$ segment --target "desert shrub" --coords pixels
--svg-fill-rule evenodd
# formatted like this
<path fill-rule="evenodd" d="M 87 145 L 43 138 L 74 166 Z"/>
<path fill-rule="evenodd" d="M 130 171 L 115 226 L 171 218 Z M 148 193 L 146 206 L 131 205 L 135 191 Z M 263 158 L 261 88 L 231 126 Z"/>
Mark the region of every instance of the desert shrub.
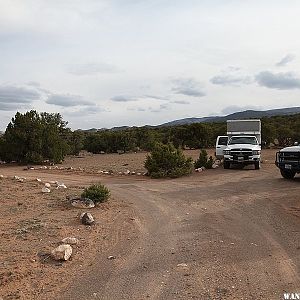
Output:
<path fill-rule="evenodd" d="M 88 198 L 92 200 L 96 203 L 100 203 L 104 202 L 108 200 L 110 196 L 110 192 L 108 188 L 105 186 L 99 183 L 100 184 L 94 184 L 85 189 L 83 193 L 81 195 L 82 198 Z"/>
<path fill-rule="evenodd" d="M 191 158 L 186 158 L 181 150 L 176 148 L 171 144 L 157 143 L 151 152 L 147 157 L 145 163 L 145 167 L 148 171 L 148 174 L 153 178 L 171 177 L 172 178 L 180 177 L 191 173 L 193 167 Z"/>
<path fill-rule="evenodd" d="M 208 159 L 208 156 L 207 151 L 201 148 L 199 157 L 194 163 L 194 167 L 197 168 L 205 167 L 207 169 L 211 169 L 213 164 L 213 159 L 211 155 Z"/>

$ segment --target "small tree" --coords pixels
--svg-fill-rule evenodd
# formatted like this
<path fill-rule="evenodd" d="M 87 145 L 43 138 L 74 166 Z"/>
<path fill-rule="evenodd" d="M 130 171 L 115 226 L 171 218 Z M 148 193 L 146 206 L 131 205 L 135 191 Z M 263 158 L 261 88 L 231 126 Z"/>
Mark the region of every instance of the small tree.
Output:
<path fill-rule="evenodd" d="M 204 167 L 207 169 L 211 169 L 213 164 L 213 159 L 211 155 L 208 159 L 208 156 L 207 151 L 205 149 L 201 149 L 200 152 L 199 158 L 196 160 L 194 164 L 195 168 L 199 168 Z"/>
<path fill-rule="evenodd" d="M 174 178 L 186 175 L 191 173 L 193 167 L 191 158 L 186 158 L 183 153 L 180 149 L 176 149 L 172 144 L 167 144 L 157 143 L 151 153 L 147 157 L 145 163 L 145 167 L 148 171 L 149 175 L 153 178 L 169 177 Z"/>
<path fill-rule="evenodd" d="M 101 203 L 107 201 L 111 195 L 109 189 L 105 186 L 99 183 L 100 184 L 94 184 L 85 189 L 83 193 L 81 195 L 82 198 L 88 198 L 92 200 L 96 203 Z"/>

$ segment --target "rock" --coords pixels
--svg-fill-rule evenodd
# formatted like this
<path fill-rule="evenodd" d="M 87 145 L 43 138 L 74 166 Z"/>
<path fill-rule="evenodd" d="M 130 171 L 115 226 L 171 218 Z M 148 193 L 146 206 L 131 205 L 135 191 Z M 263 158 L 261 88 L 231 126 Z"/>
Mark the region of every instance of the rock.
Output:
<path fill-rule="evenodd" d="M 143 174 L 139 172 L 138 171 L 137 175 L 140 176 Z"/>
<path fill-rule="evenodd" d="M 116 259 L 116 257 L 114 256 L 108 256 L 107 259 L 110 260 Z"/>
<path fill-rule="evenodd" d="M 38 182 L 42 182 L 43 181 L 39 178 L 36 178 L 37 183 Z"/>
<path fill-rule="evenodd" d="M 51 192 L 49 188 L 45 187 L 42 188 L 42 193 L 50 193 Z"/>
<path fill-rule="evenodd" d="M 61 242 L 64 244 L 77 245 L 79 242 L 80 241 L 76 238 L 74 237 L 68 237 L 64 238 Z"/>
<path fill-rule="evenodd" d="M 129 169 L 128 171 L 127 169 L 124 173 L 125 175 L 129 175 L 130 173 Z"/>
<path fill-rule="evenodd" d="M 95 203 L 90 199 L 86 198 L 72 198 L 74 199 L 69 199 L 71 200 L 71 204 L 73 207 L 80 208 L 93 208 L 95 207 Z"/>
<path fill-rule="evenodd" d="M 185 263 L 181 263 L 176 265 L 178 266 L 176 267 L 181 267 L 186 268 L 189 266 Z"/>
<path fill-rule="evenodd" d="M 82 214 L 81 215 L 80 217 L 82 224 L 87 225 L 92 225 L 96 222 L 95 221 L 91 213 L 87 212 L 86 212 Z"/>
<path fill-rule="evenodd" d="M 4 175 L 0 175 L 0 179 L 3 179 L 4 177 Z"/>
<path fill-rule="evenodd" d="M 137 172 L 133 171 L 132 170 L 131 175 L 135 175 L 136 173 Z"/>
<path fill-rule="evenodd" d="M 45 183 L 45 187 L 48 188 L 52 187 L 51 186 L 51 184 L 49 183 Z"/>
<path fill-rule="evenodd" d="M 59 246 L 53 250 L 52 249 L 51 254 L 53 258 L 53 259 L 58 260 L 64 260 L 66 261 L 71 257 L 72 253 L 72 247 L 68 244 L 64 244 Z"/>
<path fill-rule="evenodd" d="M 57 189 L 61 189 L 59 188 L 66 189 L 67 188 L 65 184 L 63 183 L 57 183 Z"/>

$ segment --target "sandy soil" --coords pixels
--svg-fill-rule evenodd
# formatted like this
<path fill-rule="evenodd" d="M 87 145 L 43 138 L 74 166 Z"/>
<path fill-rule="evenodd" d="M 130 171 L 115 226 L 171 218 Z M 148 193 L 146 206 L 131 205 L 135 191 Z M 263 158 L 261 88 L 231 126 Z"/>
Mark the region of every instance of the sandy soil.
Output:
<path fill-rule="evenodd" d="M 261 170 L 254 170 L 249 166 L 243 170 L 237 169 L 225 170 L 221 168 L 193 174 L 187 177 L 171 180 L 152 180 L 143 176 L 125 176 L 94 174 L 90 170 L 99 170 L 125 167 L 131 170 L 142 170 L 142 164 L 146 154 L 102 155 L 83 158 L 69 158 L 63 165 L 86 169 L 80 172 L 73 170 L 32 170 L 24 171 L 19 167 L 1 167 L 0 173 L 11 178 L 13 175 L 26 176 L 27 180 L 21 184 L 9 178 L 1 181 L 1 196 L 0 295 L 5 299 L 198 299 L 283 299 L 283 292 L 300 292 L 299 270 L 300 266 L 300 206 L 299 202 L 300 176 L 292 181 L 283 180 L 274 164 L 275 151 L 266 149 L 263 153 L 264 162 Z M 113 199 L 101 208 L 92 210 L 98 223 L 94 227 L 86 228 L 78 220 L 78 210 L 71 208 L 65 200 L 65 194 L 81 192 L 83 186 L 100 180 L 112 190 Z M 60 265 L 47 259 L 47 253 L 58 244 L 61 239 L 67 236 L 75 236 L 82 240 L 71 260 Z M 37 176 L 45 180 L 62 180 L 70 187 L 65 191 L 56 190 L 48 195 L 41 195 L 40 190 L 41 186 L 34 180 Z M 200 151 L 190 151 L 191 155 L 197 157 Z M 114 255 L 117 259 L 107 260 L 108 255 Z"/>

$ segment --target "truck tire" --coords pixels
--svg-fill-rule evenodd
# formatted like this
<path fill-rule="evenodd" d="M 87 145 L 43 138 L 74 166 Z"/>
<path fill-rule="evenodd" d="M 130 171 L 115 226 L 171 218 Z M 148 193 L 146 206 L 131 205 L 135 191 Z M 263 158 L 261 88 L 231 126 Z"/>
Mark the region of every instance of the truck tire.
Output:
<path fill-rule="evenodd" d="M 224 165 L 223 163 L 224 169 L 229 169 L 230 167 L 230 162 L 224 161 Z"/>
<path fill-rule="evenodd" d="M 260 168 L 260 161 L 256 162 L 255 163 L 255 170 L 259 170 Z"/>
<path fill-rule="evenodd" d="M 293 179 L 296 173 L 296 172 L 290 170 L 280 169 L 280 170 L 282 177 L 284 177 L 286 179 Z"/>

